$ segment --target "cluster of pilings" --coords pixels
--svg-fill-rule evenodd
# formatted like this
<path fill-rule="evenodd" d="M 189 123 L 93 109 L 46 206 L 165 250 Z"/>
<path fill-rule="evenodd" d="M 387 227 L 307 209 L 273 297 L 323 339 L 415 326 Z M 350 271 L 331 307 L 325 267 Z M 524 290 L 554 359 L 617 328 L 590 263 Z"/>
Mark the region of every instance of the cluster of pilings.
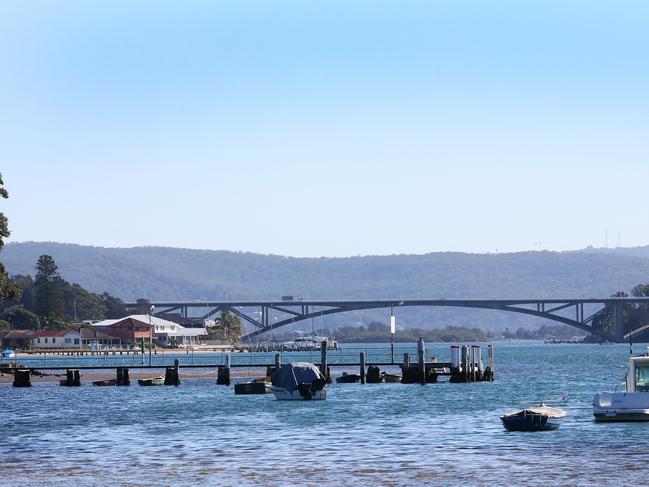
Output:
<path fill-rule="evenodd" d="M 487 381 L 494 381 L 494 375 L 493 350 L 493 345 L 488 345 L 488 361 L 485 368 L 482 359 L 482 351 L 480 345 L 453 345 L 451 348 L 451 369 L 450 382 L 457 383 L 461 383 Z"/>
<path fill-rule="evenodd" d="M 68 368 L 64 378 L 59 381 L 60 386 L 73 387 L 77 387 L 81 386 L 81 374 L 79 369 Z M 14 375 L 13 387 L 31 387 L 31 383 L 32 369 L 16 369 Z M 179 360 L 175 358 L 173 367 L 166 367 L 164 384 L 177 386 L 180 385 L 179 368 Z M 114 385 L 119 386 L 129 386 L 131 382 L 130 379 L 129 368 L 125 367 L 116 367 L 116 377 Z"/>

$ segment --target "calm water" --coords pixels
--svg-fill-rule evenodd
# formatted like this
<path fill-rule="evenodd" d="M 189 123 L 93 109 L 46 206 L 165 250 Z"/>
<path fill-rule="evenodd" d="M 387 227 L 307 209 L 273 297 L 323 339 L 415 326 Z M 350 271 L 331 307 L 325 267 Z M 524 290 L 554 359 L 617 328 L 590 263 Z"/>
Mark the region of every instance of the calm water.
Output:
<path fill-rule="evenodd" d="M 215 386 L 214 377 L 184 381 L 181 387 L 155 387 L 93 388 L 88 382 L 79 388 L 64 388 L 52 383 L 37 383 L 24 390 L 0 383 L 0 402 L 3 411 L 0 450 L 0 485 L 58 486 L 131 485 L 312 485 L 321 484 L 354 485 L 478 485 L 547 484 L 586 485 L 646 484 L 649 453 L 644 446 L 649 435 L 649 424 L 594 424 L 590 404 L 594 392 L 621 387 L 628 355 L 628 346 L 516 344 L 495 344 L 496 378 L 495 383 L 415 385 L 387 384 L 331 384 L 326 402 L 277 402 L 270 396 L 234 396 L 231 387 Z M 522 402 L 544 399 L 569 413 L 558 431 L 538 433 L 507 433 L 502 427 L 498 416 Z M 448 344 L 428 347 L 442 361 L 449 360 Z"/>

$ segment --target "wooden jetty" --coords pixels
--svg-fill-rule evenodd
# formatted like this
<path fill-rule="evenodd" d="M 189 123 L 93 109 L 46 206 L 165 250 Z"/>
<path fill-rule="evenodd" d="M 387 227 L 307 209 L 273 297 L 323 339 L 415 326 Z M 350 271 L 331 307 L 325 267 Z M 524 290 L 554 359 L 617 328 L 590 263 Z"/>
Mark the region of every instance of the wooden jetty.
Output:
<path fill-rule="evenodd" d="M 330 384 L 332 380 L 331 367 L 359 368 L 360 384 L 384 383 L 385 371 L 381 372 L 381 367 L 398 365 L 401 369 L 401 384 L 420 384 L 437 383 L 440 377 L 449 377 L 448 382 L 457 383 L 467 383 L 494 380 L 494 366 L 493 345 L 487 345 L 487 366 L 483 364 L 481 347 L 477 345 L 451 345 L 451 362 L 438 362 L 436 357 L 426 358 L 426 349 L 423 340 L 419 339 L 417 346 L 417 361 L 411 361 L 410 354 L 404 353 L 403 362 L 399 364 L 393 361 L 368 363 L 365 352 L 359 352 L 359 362 L 347 363 L 329 363 L 327 344 L 324 340 L 320 350 L 320 361 L 317 365 Z M 130 369 L 165 369 L 165 385 L 180 386 L 180 360 L 175 358 L 173 366 L 153 365 L 76 365 L 72 367 L 64 365 L 28 366 L 17 365 L 3 368 L 3 372 L 14 374 L 14 387 L 29 387 L 31 383 L 31 376 L 35 371 L 50 370 L 66 370 L 66 376 L 60 381 L 63 386 L 81 386 L 81 370 L 116 370 L 115 386 L 130 386 Z M 273 364 L 232 363 L 230 355 L 226 353 L 224 364 L 194 364 L 182 365 L 182 369 L 210 368 L 217 369 L 217 384 L 231 386 L 231 368 L 265 369 L 267 378 L 281 366 L 281 355 L 277 353 Z M 389 373 L 391 383 L 399 377 Z"/>

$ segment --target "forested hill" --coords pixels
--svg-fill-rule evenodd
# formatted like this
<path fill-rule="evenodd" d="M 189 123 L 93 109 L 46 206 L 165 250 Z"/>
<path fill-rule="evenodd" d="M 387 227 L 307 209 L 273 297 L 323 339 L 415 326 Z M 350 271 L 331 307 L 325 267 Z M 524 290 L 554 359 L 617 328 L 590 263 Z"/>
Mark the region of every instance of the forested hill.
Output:
<path fill-rule="evenodd" d="M 283 295 L 298 295 L 308 299 L 335 299 L 400 297 L 415 298 L 506 298 L 607 296 L 619 290 L 629 291 L 635 284 L 649 282 L 649 248 L 590 250 L 575 252 L 529 252 L 502 254 L 433 253 L 422 255 L 401 255 L 336 258 L 296 258 L 248 253 L 153 247 L 123 248 L 106 248 L 44 242 L 8 243 L 0 255 L 10 275 L 33 274 L 36 261 L 41 254 L 53 255 L 63 278 L 96 292 L 106 291 L 127 301 L 145 296 L 152 300 L 275 299 Z"/>

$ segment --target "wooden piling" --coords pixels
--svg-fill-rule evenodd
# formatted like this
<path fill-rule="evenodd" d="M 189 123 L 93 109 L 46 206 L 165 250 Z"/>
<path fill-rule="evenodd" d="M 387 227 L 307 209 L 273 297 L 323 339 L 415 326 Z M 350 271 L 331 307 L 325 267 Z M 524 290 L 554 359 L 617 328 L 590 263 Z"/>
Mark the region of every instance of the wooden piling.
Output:
<path fill-rule="evenodd" d="M 360 380 L 361 384 L 365 384 L 366 380 L 365 369 L 365 360 L 366 362 L 365 352 L 360 352 Z"/>
<path fill-rule="evenodd" d="M 426 382 L 425 358 L 425 345 L 423 340 L 420 336 L 418 343 L 418 366 L 420 377 L 420 382 L 423 386 Z"/>
<path fill-rule="evenodd" d="M 403 369 L 406 369 L 410 367 L 410 356 L 408 352 L 404 353 L 403 364 Z"/>
<path fill-rule="evenodd" d="M 494 381 L 494 362 L 493 345 L 489 344 L 488 347 L 488 359 L 487 366 L 484 372 L 483 380 L 488 381 Z"/>
<path fill-rule="evenodd" d="M 327 365 L 327 342 L 328 341 L 324 340 L 321 343 L 321 354 L 320 371 L 325 379 L 326 381 L 327 379 L 328 368 Z"/>
<path fill-rule="evenodd" d="M 164 385 L 169 385 L 178 386 L 180 385 L 179 370 L 179 360 L 175 358 L 173 367 L 167 367 L 166 369 L 165 376 Z"/>
<path fill-rule="evenodd" d="M 281 366 L 281 356 L 278 352 L 275 355 L 275 365 L 273 366 L 267 366 L 266 371 L 266 377 L 272 377 L 272 376 L 276 370 L 277 371 Z"/>
<path fill-rule="evenodd" d="M 31 370 L 27 369 L 19 369 L 15 371 L 13 387 L 31 387 Z"/>
<path fill-rule="evenodd" d="M 124 367 L 119 367 L 117 368 L 116 377 L 116 385 L 119 386 L 129 386 L 130 384 L 129 369 Z"/>
<path fill-rule="evenodd" d="M 66 369 L 66 378 L 60 381 L 61 386 L 73 387 L 77 387 L 81 385 L 80 376 L 80 371 L 77 369 Z"/>
<path fill-rule="evenodd" d="M 217 385 L 224 385 L 229 386 L 231 382 L 230 380 L 231 358 L 228 353 L 225 358 L 225 365 L 218 368 Z"/>
<path fill-rule="evenodd" d="M 461 382 L 468 382 L 468 355 L 467 346 L 463 345 L 461 348 L 461 369 L 462 367 L 461 374 Z"/>

